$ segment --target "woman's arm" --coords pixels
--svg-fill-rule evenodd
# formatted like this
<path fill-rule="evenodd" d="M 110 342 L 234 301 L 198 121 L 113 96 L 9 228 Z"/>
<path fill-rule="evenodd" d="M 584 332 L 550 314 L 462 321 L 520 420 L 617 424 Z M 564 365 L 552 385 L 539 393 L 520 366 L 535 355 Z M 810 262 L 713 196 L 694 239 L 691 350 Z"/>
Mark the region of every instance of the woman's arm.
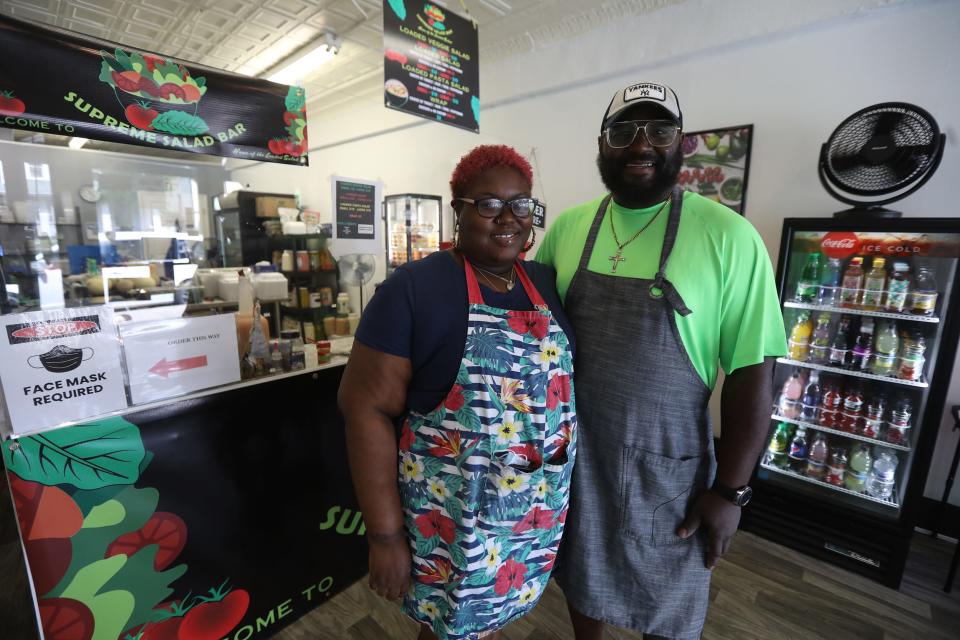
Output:
<path fill-rule="evenodd" d="M 411 561 L 398 487 L 398 451 L 393 419 L 404 412 L 407 389 L 412 375 L 412 368 L 410 359 L 383 353 L 355 341 L 338 393 L 338 402 L 346 421 L 346 435 L 349 463 L 356 493 L 362 511 L 370 547 L 370 585 L 378 594 L 390 599 L 402 596 L 409 586 Z"/>

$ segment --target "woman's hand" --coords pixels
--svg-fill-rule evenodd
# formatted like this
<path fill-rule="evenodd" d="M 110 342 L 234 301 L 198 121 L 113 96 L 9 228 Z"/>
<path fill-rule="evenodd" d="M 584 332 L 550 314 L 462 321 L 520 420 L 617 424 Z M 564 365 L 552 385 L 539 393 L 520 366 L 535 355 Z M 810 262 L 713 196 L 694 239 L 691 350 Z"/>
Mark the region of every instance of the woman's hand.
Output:
<path fill-rule="evenodd" d="M 402 531 L 395 534 L 384 536 L 372 535 L 368 534 L 369 552 L 369 587 L 379 595 L 389 600 L 394 600 L 403 597 L 411 586 L 412 557 L 406 533 Z"/>

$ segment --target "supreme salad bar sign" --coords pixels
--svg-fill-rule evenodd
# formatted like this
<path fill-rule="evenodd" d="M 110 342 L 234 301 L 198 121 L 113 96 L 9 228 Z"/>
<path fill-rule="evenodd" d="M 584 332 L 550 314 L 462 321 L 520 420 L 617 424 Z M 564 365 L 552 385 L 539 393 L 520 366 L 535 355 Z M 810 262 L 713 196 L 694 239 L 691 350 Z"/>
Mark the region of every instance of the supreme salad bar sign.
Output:
<path fill-rule="evenodd" d="M 386 106 L 424 118 L 479 132 L 479 113 L 478 32 L 476 24 L 449 11 L 432 2 L 420 0 L 384 0 L 384 86 Z"/>
<path fill-rule="evenodd" d="M 3 328 L 0 337 L 0 378 L 14 433 L 21 434 L 39 431 L 56 425 L 90 416 L 126 408 L 127 404 L 120 359 L 119 341 L 111 310 L 104 307 L 87 307 L 55 311 L 44 311 L 3 316 Z"/>
<path fill-rule="evenodd" d="M 307 128 L 304 89 L 208 69 L 67 32 L 57 31 L 0 16 L 0 126 L 12 128 L 250 160 L 307 165 Z"/>

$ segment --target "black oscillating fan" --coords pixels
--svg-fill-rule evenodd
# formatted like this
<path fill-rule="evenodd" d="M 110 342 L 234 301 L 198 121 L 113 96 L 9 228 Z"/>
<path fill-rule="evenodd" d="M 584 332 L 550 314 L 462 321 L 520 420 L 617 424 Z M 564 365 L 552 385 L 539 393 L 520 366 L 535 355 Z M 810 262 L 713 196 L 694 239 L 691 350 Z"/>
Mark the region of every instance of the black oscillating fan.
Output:
<path fill-rule="evenodd" d="M 822 146 L 819 162 L 819 175 L 821 182 L 830 195 L 854 208 L 835 213 L 835 218 L 853 219 L 896 218 L 900 213 L 882 207 L 907 196 L 921 187 L 933 175 L 941 160 L 946 140 L 933 117 L 921 107 L 901 102 L 887 102 L 864 108 L 845 119 Z"/>

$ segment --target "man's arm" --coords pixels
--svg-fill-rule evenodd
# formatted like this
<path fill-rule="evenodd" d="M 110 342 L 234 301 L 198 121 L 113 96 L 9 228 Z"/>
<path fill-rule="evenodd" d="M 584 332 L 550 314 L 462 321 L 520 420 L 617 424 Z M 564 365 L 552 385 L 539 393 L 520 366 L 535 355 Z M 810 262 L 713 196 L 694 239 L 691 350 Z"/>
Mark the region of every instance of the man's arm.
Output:
<path fill-rule="evenodd" d="M 727 486 L 735 488 L 747 484 L 760 455 L 769 426 L 772 397 L 772 374 L 775 358 L 769 357 L 761 363 L 737 369 L 726 377 L 721 394 L 721 436 L 718 451 L 717 481 Z M 741 508 L 712 491 L 706 491 L 697 498 L 677 533 L 682 538 L 687 538 L 703 525 L 707 535 L 707 548 L 706 567 L 711 570 L 727 550 L 739 523 Z"/>

